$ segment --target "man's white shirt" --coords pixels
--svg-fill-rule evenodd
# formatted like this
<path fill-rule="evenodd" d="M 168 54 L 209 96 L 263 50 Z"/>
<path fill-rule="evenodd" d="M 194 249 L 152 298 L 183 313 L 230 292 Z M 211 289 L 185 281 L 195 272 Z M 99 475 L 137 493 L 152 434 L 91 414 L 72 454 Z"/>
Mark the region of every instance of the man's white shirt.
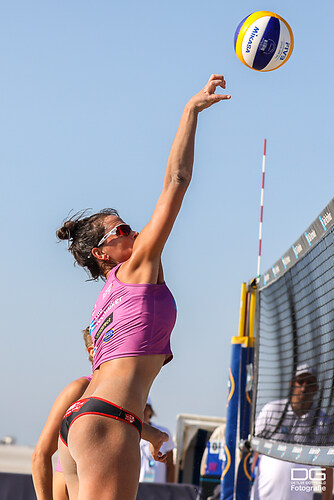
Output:
<path fill-rule="evenodd" d="M 286 442 L 291 440 L 296 443 L 307 443 L 313 445 L 320 445 L 324 434 L 328 434 L 328 428 L 326 429 L 329 419 L 323 413 L 312 407 L 309 412 L 300 417 L 295 413 L 287 399 L 282 399 L 265 404 L 256 421 L 255 430 L 256 436 Z M 283 461 L 264 455 L 259 455 L 258 468 L 251 495 L 251 500 L 313 500 L 313 491 L 311 481 L 294 481 L 290 478 L 308 476 L 311 466 Z M 299 471 L 292 469 L 305 469 Z"/>

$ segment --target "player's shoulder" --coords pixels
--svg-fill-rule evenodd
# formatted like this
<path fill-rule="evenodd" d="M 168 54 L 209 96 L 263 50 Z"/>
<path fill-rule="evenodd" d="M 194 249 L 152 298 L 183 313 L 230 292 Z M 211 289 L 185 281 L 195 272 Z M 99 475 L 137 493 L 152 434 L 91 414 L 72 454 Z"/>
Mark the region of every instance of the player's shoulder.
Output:
<path fill-rule="evenodd" d="M 80 398 L 82 394 L 88 386 L 89 382 L 86 377 L 81 377 L 79 378 L 74 380 L 67 385 L 62 391 L 59 396 L 61 398 L 73 398 L 74 401 L 79 398 Z"/>

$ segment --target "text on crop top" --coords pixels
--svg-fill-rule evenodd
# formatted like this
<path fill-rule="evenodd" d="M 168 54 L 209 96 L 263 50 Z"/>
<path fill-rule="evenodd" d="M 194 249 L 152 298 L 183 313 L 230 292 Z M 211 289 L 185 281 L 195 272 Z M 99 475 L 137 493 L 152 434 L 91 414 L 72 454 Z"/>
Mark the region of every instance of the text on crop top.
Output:
<path fill-rule="evenodd" d="M 165 363 L 169 362 L 173 357 L 170 346 L 170 336 L 176 320 L 176 305 L 173 296 L 165 283 L 161 284 L 129 284 L 120 282 L 116 276 L 119 265 L 110 271 L 108 278 L 98 298 L 91 316 L 90 331 L 94 345 L 93 360 L 93 371 L 105 362 L 116 358 L 145 355 L 162 354 L 166 355 Z"/>

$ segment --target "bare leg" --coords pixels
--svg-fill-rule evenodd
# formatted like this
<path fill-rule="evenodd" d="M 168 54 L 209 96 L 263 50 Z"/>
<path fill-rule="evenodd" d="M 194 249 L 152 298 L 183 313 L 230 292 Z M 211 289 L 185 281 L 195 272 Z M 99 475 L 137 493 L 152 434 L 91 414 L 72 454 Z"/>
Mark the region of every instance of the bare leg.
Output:
<path fill-rule="evenodd" d="M 63 473 L 59 471 L 55 471 L 53 477 L 53 500 L 69 500 L 69 497 L 65 481 L 64 475 Z"/>
<path fill-rule="evenodd" d="M 76 463 L 79 482 L 79 489 L 78 496 L 72 496 L 71 488 L 74 492 L 74 480 L 70 478 L 72 486 L 66 480 L 69 490 L 71 500 L 97 500 L 136 500 L 140 469 L 139 435 L 137 430 L 129 424 L 107 417 L 95 415 L 86 415 L 81 417 L 72 424 L 69 434 L 69 451 Z"/>
<path fill-rule="evenodd" d="M 72 500 L 76 500 L 78 497 L 79 488 L 79 484 L 77 472 L 77 467 L 75 462 L 71 456 L 68 449 L 59 438 L 58 445 L 59 455 L 61 464 L 63 471 L 64 477 L 66 484 L 69 497 Z"/>

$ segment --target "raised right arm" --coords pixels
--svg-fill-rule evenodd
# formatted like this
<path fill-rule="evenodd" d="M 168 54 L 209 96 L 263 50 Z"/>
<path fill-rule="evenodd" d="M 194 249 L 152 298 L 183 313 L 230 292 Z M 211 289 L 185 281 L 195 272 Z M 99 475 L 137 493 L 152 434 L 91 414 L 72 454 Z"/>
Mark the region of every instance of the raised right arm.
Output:
<path fill-rule="evenodd" d="M 170 151 L 164 179 L 163 188 L 150 221 L 144 228 L 136 239 L 131 257 L 118 273 L 120 279 L 130 283 L 141 282 L 156 282 L 161 254 L 179 211 L 185 194 L 191 180 L 194 157 L 194 146 L 198 115 L 201 111 L 222 100 L 230 99 L 229 95 L 214 94 L 218 86 L 225 88 L 225 81 L 223 75 L 212 75 L 205 87 L 188 102 L 184 109 L 177 132 Z"/>

